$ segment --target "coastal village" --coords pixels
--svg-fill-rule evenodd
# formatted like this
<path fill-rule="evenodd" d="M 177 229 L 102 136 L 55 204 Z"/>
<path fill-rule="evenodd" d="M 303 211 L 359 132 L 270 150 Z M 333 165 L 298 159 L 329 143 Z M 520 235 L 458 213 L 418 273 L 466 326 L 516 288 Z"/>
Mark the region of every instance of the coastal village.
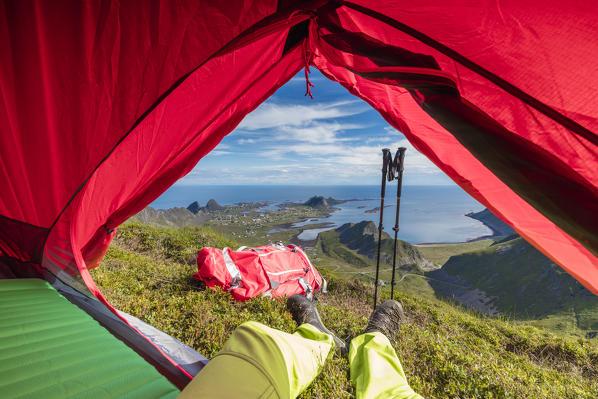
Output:
<path fill-rule="evenodd" d="M 193 202 L 186 208 L 156 209 L 148 207 L 132 218 L 132 220 L 162 226 L 178 226 L 201 225 L 243 240 L 250 245 L 262 245 L 267 241 L 294 241 L 299 244 L 296 237 L 302 230 L 324 226 L 316 220 L 330 216 L 336 209 L 328 204 L 323 197 L 316 196 L 304 203 L 284 203 L 276 205 L 266 202 L 245 202 L 227 206 L 222 206 L 214 199 L 209 200 L 203 208 L 198 202 Z M 300 230 L 292 226 L 296 223 L 314 219 L 314 223 L 302 226 Z"/>

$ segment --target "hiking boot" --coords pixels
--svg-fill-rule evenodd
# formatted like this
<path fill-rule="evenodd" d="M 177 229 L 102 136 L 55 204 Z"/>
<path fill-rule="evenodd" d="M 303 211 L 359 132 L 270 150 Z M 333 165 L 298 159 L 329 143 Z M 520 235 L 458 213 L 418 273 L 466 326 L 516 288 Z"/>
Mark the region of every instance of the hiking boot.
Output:
<path fill-rule="evenodd" d="M 368 325 L 363 333 L 374 332 L 381 332 L 392 342 L 394 341 L 401 325 L 401 321 L 404 316 L 404 312 L 402 306 L 398 301 L 392 300 L 387 300 L 376 307 L 370 318 Z"/>
<path fill-rule="evenodd" d="M 341 355 L 345 354 L 347 351 L 347 346 L 345 342 L 339 338 L 324 326 L 314 302 L 299 294 L 296 294 L 288 298 L 287 303 L 287 308 L 298 327 L 302 324 L 307 323 L 315 327 L 322 332 L 323 332 L 332 336 L 335 344 L 336 349 L 340 351 Z"/>

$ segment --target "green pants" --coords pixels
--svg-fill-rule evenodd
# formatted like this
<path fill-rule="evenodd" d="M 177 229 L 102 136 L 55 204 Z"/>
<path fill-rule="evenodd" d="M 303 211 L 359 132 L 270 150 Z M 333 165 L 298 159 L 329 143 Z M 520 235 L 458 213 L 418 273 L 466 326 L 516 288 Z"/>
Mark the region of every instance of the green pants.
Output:
<path fill-rule="evenodd" d="M 315 378 L 320 372 L 326 360 L 332 353 L 334 343 L 331 336 L 321 332 L 309 324 L 303 324 L 292 334 L 273 329 L 256 322 L 247 322 L 237 328 L 221 350 L 181 393 L 179 397 L 183 399 L 192 398 L 296 398 Z M 360 399 L 381 398 L 422 398 L 409 387 L 399 360 L 388 339 L 382 333 L 367 333 L 354 338 L 351 343 L 349 355 L 351 379 L 356 389 L 356 397 Z"/>

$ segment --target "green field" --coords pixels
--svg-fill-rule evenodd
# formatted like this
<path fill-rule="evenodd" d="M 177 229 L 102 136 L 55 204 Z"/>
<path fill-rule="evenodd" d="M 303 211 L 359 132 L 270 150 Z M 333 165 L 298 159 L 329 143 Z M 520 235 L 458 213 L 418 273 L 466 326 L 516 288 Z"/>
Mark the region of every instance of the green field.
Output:
<path fill-rule="evenodd" d="M 395 347 L 404 367 L 410 384 L 426 398 L 598 398 L 598 347 L 589 340 L 558 335 L 545 330 L 504 320 L 490 318 L 437 299 L 427 299 L 400 291 L 399 298 L 407 313 L 406 323 L 401 330 Z M 226 293 L 211 290 L 201 291 L 192 276 L 196 269 L 194 254 L 204 246 L 237 247 L 239 243 L 205 228 L 165 229 L 134 224 L 119 227 L 115 240 L 99 268 L 92 271 L 95 280 L 110 302 L 120 309 L 136 316 L 184 342 L 210 358 L 216 354 L 235 327 L 245 321 L 255 320 L 291 333 L 295 325 L 285 309 L 284 301 L 256 298 L 244 303 L 233 302 Z M 326 273 L 332 265 L 325 265 L 325 259 L 319 259 L 324 273 L 329 280 L 329 294 L 320 294 L 318 305 L 325 323 L 343 338 L 348 339 L 360 333 L 365 327 L 371 308 L 372 285 L 350 278 L 342 278 L 338 272 Z M 301 398 L 352 398 L 354 393 L 348 377 L 348 361 L 335 355 Z M 383 295 L 388 296 L 388 289 L 383 289 Z"/>
<path fill-rule="evenodd" d="M 433 262 L 438 267 L 440 267 L 448 261 L 450 257 L 464 253 L 487 248 L 493 244 L 495 240 L 489 239 L 461 243 L 441 244 L 429 244 L 415 245 L 418 250 L 422 253 L 425 258 Z"/>

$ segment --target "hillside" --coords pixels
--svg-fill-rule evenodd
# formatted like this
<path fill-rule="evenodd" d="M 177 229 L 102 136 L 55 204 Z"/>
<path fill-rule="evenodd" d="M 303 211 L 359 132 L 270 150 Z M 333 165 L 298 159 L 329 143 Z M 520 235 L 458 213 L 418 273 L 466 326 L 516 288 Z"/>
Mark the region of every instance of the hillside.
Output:
<path fill-rule="evenodd" d="M 306 201 L 302 205 L 314 208 L 329 208 L 335 205 L 341 204 L 349 201 L 347 200 L 338 200 L 331 197 L 326 198 L 323 196 L 313 196 Z"/>
<path fill-rule="evenodd" d="M 508 225 L 499 218 L 493 214 L 490 210 L 486 209 L 479 212 L 472 212 L 465 215 L 471 218 L 479 221 L 483 223 L 493 231 L 493 236 L 506 236 L 510 235 L 515 234 L 515 231 Z"/>
<path fill-rule="evenodd" d="M 436 292 L 447 297 L 451 297 L 464 304 L 491 314 L 499 313 L 522 320 L 532 320 L 539 319 L 535 323 L 566 332 L 592 336 L 598 329 L 598 296 L 591 293 L 566 272 L 521 238 L 516 236 L 484 249 L 476 250 L 451 257 L 440 270 L 428 272 L 427 276 L 435 279 L 428 281 Z M 437 280 L 451 283 L 445 285 Z"/>
<path fill-rule="evenodd" d="M 319 233 L 319 245 L 324 255 L 343 260 L 350 264 L 363 267 L 375 265 L 378 242 L 378 231 L 375 224 L 369 221 L 364 221 L 357 223 L 347 223 L 334 230 Z M 432 264 L 424 258 L 416 247 L 402 240 L 397 241 L 397 265 L 401 266 L 412 265 L 417 265 L 417 270 L 429 268 Z M 381 263 L 392 265 L 392 259 L 395 240 L 383 231 L 381 247 Z"/>
<path fill-rule="evenodd" d="M 195 212 L 185 208 L 179 207 L 167 209 L 154 209 L 150 205 L 131 218 L 132 221 L 137 221 L 144 224 L 149 224 L 157 226 L 170 227 L 176 227 L 200 225 L 206 222 L 210 217 L 204 213 L 199 211 Z"/>
<path fill-rule="evenodd" d="M 174 227 L 199 226 L 224 215 L 238 215 L 255 211 L 266 203 L 260 202 L 238 204 L 226 207 L 219 205 L 216 200 L 210 199 L 203 208 L 198 201 L 191 202 L 186 208 L 176 207 L 165 209 L 155 209 L 149 205 L 129 220 L 162 227 Z"/>
<path fill-rule="evenodd" d="M 408 318 L 400 333 L 395 347 L 402 362 L 408 379 L 413 388 L 427 398 L 549 398 L 598 398 L 598 348 L 588 340 L 558 336 L 547 331 L 487 317 L 438 300 L 427 300 L 402 293 L 398 299 L 403 303 Z M 256 298 L 245 303 L 234 303 L 225 292 L 211 290 L 201 291 L 192 276 L 196 268 L 193 255 L 203 246 L 234 247 L 239 244 L 204 228 L 165 229 L 135 224 L 120 226 L 114 241 L 100 267 L 92 271 L 95 281 L 111 303 L 174 336 L 209 357 L 216 354 L 235 327 L 247 320 L 256 320 L 291 333 L 294 325 L 281 300 Z M 320 294 L 318 305 L 325 323 L 346 340 L 364 330 L 371 308 L 372 286 L 349 279 L 341 279 L 320 267 L 329 280 L 329 294 Z M 324 371 L 300 398 L 352 398 L 355 394 L 350 384 L 347 359 L 335 357 L 329 360 Z"/>

